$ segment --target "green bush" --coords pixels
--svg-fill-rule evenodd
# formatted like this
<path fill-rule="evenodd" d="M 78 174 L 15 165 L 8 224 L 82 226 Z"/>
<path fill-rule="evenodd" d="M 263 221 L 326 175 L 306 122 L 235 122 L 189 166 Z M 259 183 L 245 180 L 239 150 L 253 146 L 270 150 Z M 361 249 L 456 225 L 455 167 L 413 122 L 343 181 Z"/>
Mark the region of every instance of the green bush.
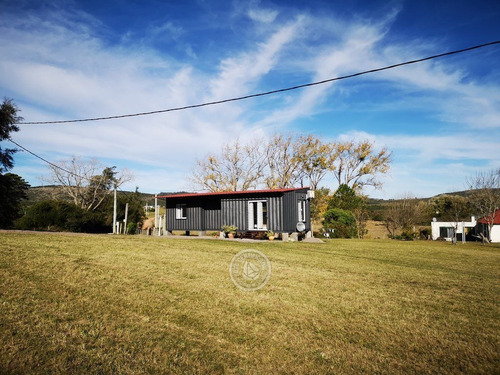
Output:
<path fill-rule="evenodd" d="M 352 213 L 349 211 L 337 208 L 331 208 L 325 213 L 323 222 L 323 226 L 326 230 L 333 229 L 333 233 L 332 237 L 337 238 L 352 238 L 357 236 L 357 230 L 356 221 Z"/>
<path fill-rule="evenodd" d="M 81 232 L 102 233 L 110 230 L 105 224 L 105 218 L 103 214 L 98 212 L 93 212 L 85 210 L 68 202 L 52 200 L 48 200 L 39 202 L 28 208 L 25 215 L 16 221 L 15 227 L 19 229 L 36 230 L 61 231 Z"/>
<path fill-rule="evenodd" d="M 136 234 L 137 232 L 137 225 L 135 223 L 131 222 L 127 224 L 127 234 L 132 235 Z"/>

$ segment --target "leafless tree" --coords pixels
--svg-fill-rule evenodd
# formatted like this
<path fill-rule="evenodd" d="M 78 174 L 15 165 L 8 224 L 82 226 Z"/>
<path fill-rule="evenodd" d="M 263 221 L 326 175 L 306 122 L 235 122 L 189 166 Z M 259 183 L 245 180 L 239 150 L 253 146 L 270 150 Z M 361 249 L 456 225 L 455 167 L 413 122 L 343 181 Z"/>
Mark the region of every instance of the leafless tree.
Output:
<path fill-rule="evenodd" d="M 95 159 L 87 160 L 83 160 L 74 156 L 71 160 L 61 161 L 56 165 L 50 165 L 50 175 L 44 179 L 48 183 L 61 186 L 64 192 L 73 200 L 74 204 L 90 211 L 98 208 L 102 203 L 108 194 L 110 194 L 115 186 L 118 188 L 124 183 L 132 179 L 132 175 L 127 171 L 116 172 L 114 167 L 106 167 L 99 161 Z"/>
<path fill-rule="evenodd" d="M 337 152 L 333 144 L 329 143 L 325 143 L 318 137 L 310 135 L 300 137 L 296 140 L 297 144 L 296 150 L 296 155 L 299 159 L 302 176 L 307 177 L 309 186 L 314 190 L 317 190 L 319 184 L 334 163 L 337 157 Z"/>
<path fill-rule="evenodd" d="M 299 144 L 292 135 L 287 135 L 275 134 L 268 143 L 266 155 L 267 163 L 267 172 L 265 180 L 266 187 L 270 189 L 287 188 L 292 187 L 302 181 L 305 174 L 301 167 L 300 147 Z"/>
<path fill-rule="evenodd" d="M 257 139 L 244 145 L 238 140 L 233 143 L 229 143 L 223 146 L 222 151 L 220 155 L 210 155 L 201 160 L 197 160 L 196 165 L 191 180 L 195 187 L 212 192 L 223 191 L 231 191 L 248 190 L 257 187 L 263 178 L 266 163 L 265 158 L 265 146 L 261 140 Z"/>
<path fill-rule="evenodd" d="M 385 147 L 378 151 L 374 150 L 374 144 L 366 140 L 357 142 L 353 141 L 339 142 L 335 144 L 335 161 L 332 163 L 331 168 L 339 184 L 345 184 L 356 190 L 360 190 L 365 186 L 369 186 L 380 187 L 381 183 L 378 179 L 379 175 L 387 173 L 390 169 L 391 157 L 391 153 Z"/>
<path fill-rule="evenodd" d="M 426 210 L 425 203 L 420 201 L 410 193 L 407 193 L 402 196 L 391 203 L 386 214 L 385 223 L 387 229 L 392 237 L 402 234 L 403 232 L 414 233 L 415 231 L 415 226 L 421 219 L 423 214 Z"/>
<path fill-rule="evenodd" d="M 369 141 L 336 143 L 325 143 L 318 137 L 311 135 L 297 137 L 292 135 L 275 134 L 267 140 L 259 139 L 243 144 L 239 141 L 226 144 L 219 154 L 212 154 L 203 159 L 197 161 L 190 180 L 196 189 L 214 192 L 219 191 L 227 191 L 246 190 L 262 186 L 271 189 L 285 188 L 308 184 L 312 189 L 316 190 L 319 184 L 329 171 L 333 171 L 340 184 L 345 184 L 359 191 L 366 185 L 379 186 L 378 175 L 388 172 L 390 161 L 390 152 L 385 148 L 377 152 Z"/>
<path fill-rule="evenodd" d="M 488 227 L 488 240 L 491 241 L 491 231 L 493 227 L 494 219 L 496 210 L 500 208 L 500 168 L 487 171 L 482 171 L 475 174 L 477 175 L 467 178 L 466 185 L 470 192 L 470 199 L 477 215 L 486 220 Z"/>

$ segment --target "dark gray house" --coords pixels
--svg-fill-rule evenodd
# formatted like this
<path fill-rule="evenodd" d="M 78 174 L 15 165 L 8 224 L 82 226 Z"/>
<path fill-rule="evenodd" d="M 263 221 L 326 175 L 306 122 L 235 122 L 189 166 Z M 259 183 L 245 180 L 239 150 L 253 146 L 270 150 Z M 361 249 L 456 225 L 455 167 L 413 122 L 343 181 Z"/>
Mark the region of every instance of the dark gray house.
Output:
<path fill-rule="evenodd" d="M 174 231 L 200 231 L 200 234 L 204 234 L 208 231 L 220 231 L 223 225 L 233 225 L 237 227 L 239 233 L 271 230 L 276 233 L 289 234 L 300 231 L 304 231 L 310 235 L 311 226 L 310 211 L 310 199 L 315 193 L 307 188 L 288 188 L 286 189 L 242 191 L 232 192 L 200 193 L 180 194 L 157 196 L 166 200 L 166 218 L 164 227 L 168 234 Z"/>

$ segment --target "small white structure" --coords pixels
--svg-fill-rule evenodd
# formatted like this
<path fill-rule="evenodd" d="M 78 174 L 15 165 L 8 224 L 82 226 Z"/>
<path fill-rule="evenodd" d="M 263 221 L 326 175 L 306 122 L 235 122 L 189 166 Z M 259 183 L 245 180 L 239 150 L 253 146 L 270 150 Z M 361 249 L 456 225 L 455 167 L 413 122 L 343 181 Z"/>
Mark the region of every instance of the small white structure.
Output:
<path fill-rule="evenodd" d="M 466 222 L 462 221 L 460 222 L 439 222 L 434 218 L 431 223 L 432 233 L 432 239 L 436 240 L 439 238 L 445 239 L 447 241 L 452 241 L 455 236 L 455 229 L 458 238 L 459 236 L 459 240 L 464 241 L 465 237 L 469 231 L 476 227 L 477 223 L 474 216 L 472 216 L 470 221 Z"/>

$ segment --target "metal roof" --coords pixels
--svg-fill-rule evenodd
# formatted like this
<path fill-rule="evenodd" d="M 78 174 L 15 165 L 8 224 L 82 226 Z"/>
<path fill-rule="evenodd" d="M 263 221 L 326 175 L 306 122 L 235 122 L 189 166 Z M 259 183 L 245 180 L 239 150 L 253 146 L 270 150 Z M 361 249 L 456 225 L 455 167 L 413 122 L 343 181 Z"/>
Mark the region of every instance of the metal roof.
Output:
<path fill-rule="evenodd" d="M 500 224 L 500 209 L 497 209 L 494 214 L 493 223 L 494 225 L 499 224 Z M 486 217 L 484 217 L 480 219 L 479 218 L 478 222 L 483 224 L 487 224 L 489 223 L 489 219 Z"/>
<path fill-rule="evenodd" d="M 256 190 L 238 191 L 212 192 L 206 193 L 195 193 L 171 194 L 167 195 L 157 196 L 157 198 L 178 198 L 201 197 L 211 196 L 230 195 L 245 195 L 252 194 L 275 193 L 281 193 L 309 189 L 309 187 L 305 187 L 301 188 L 295 188 L 273 189 Z"/>

